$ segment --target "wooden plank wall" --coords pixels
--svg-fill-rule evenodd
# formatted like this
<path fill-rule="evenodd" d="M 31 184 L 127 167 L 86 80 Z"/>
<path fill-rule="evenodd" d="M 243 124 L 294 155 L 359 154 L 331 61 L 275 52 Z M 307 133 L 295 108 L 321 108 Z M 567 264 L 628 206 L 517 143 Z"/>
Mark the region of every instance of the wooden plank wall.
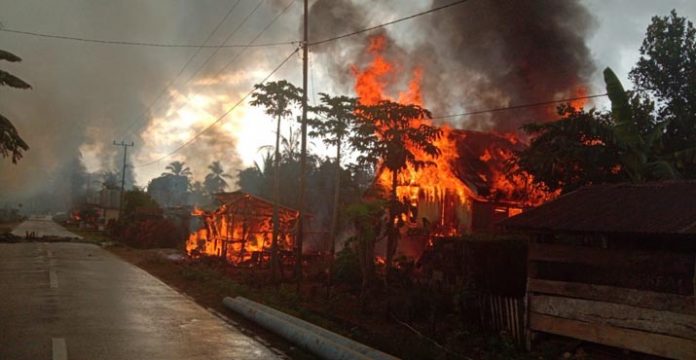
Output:
<path fill-rule="evenodd" d="M 659 356 L 677 359 L 696 359 L 696 298 L 693 291 L 688 295 L 684 295 L 613 286 L 566 281 L 543 279 L 538 270 L 542 265 L 550 263 L 579 264 L 596 268 L 620 269 L 634 276 L 639 273 L 669 277 L 689 277 L 694 280 L 694 254 L 675 254 L 664 252 L 648 252 L 536 243 L 530 245 L 528 254 L 527 317 L 529 336 L 535 332 L 545 332 Z"/>
<path fill-rule="evenodd" d="M 525 343 L 525 299 L 499 296 L 493 295 L 484 295 L 479 298 L 479 306 L 481 313 L 481 322 L 484 327 L 499 332 L 505 332 L 505 334 L 514 340 L 517 344 L 522 345 Z"/>

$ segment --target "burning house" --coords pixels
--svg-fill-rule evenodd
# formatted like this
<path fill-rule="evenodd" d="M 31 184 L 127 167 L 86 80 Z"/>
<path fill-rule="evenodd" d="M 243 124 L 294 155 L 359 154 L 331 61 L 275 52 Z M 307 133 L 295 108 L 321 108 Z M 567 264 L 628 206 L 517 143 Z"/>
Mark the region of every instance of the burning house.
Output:
<path fill-rule="evenodd" d="M 518 173 L 511 162 L 515 151 L 521 150 L 524 145 L 513 137 L 475 131 L 447 129 L 440 143 L 442 154 L 433 165 L 416 170 L 410 168 L 398 175 L 397 196 L 408 208 L 403 219 L 402 238 L 398 251 L 404 255 L 418 257 L 434 237 L 445 237 L 492 230 L 497 222 L 520 213 L 525 209 L 539 204 L 553 196 L 533 186 L 530 178 L 522 173 Z M 391 173 L 385 169 L 378 174 L 376 186 L 388 189 L 390 185 Z"/>
<path fill-rule="evenodd" d="M 435 144 L 442 154 L 435 158 L 430 158 L 415 148 L 411 149 L 419 159 L 432 161 L 431 165 L 418 168 L 409 167 L 397 175 L 397 197 L 409 209 L 403 217 L 402 237 L 397 252 L 409 256 L 418 257 L 433 238 L 462 235 L 476 231 L 491 231 L 496 222 L 519 213 L 526 209 L 540 204 L 554 196 L 533 185 L 531 176 L 519 170 L 514 163 L 515 153 L 526 146 L 512 133 L 489 132 L 455 129 L 447 125 L 441 125 L 442 135 Z M 389 62 L 383 54 L 387 39 L 383 36 L 372 37 L 367 49 L 372 61 L 363 68 L 353 67 L 352 71 L 355 77 L 355 91 L 363 105 L 372 105 L 384 100 L 422 105 L 421 83 L 422 69 L 415 68 L 405 90 L 394 96 L 386 95 L 398 66 Z M 388 169 L 382 168 L 377 175 L 375 186 L 386 190 L 390 188 L 392 175 Z M 411 119 L 414 128 L 422 124 L 434 125 L 431 119 Z"/>
<path fill-rule="evenodd" d="M 217 194 L 216 199 L 221 205 L 213 211 L 194 210 L 193 215 L 199 218 L 201 223 L 199 229 L 191 233 L 186 244 L 186 252 L 193 256 L 204 255 L 220 256 L 233 263 L 259 262 L 270 255 L 273 225 L 273 202 L 241 191 Z M 283 252 L 292 250 L 295 236 L 295 225 L 299 214 L 297 210 L 279 206 L 279 226 L 278 249 Z"/>

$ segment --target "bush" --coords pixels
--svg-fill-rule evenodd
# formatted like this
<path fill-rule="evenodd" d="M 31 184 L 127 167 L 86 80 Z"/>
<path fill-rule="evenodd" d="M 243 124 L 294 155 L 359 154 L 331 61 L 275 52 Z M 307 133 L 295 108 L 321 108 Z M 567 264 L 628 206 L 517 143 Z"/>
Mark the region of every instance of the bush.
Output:
<path fill-rule="evenodd" d="M 334 266 L 334 278 L 336 282 L 348 285 L 355 288 L 360 288 L 362 277 L 358 255 L 350 246 L 346 246 L 336 254 Z"/>

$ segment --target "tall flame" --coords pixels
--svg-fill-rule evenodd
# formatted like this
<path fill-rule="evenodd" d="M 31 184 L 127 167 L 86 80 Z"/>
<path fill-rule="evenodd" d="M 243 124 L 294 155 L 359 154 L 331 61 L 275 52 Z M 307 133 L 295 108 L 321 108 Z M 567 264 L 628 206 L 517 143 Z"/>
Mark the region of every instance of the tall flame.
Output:
<path fill-rule="evenodd" d="M 481 175 L 492 186 L 488 196 L 478 193 L 461 180 L 461 170 L 456 168 L 460 158 L 458 144 L 467 136 L 467 132 L 453 129 L 446 125 L 440 126 L 444 134 L 435 143 L 442 153 L 438 158 L 432 159 L 416 149 L 412 149 L 417 156 L 422 159 L 432 160 L 435 164 L 417 170 L 410 166 L 398 176 L 398 184 L 397 193 L 400 199 L 409 201 L 413 207 L 423 200 L 444 205 L 453 196 L 457 197 L 460 207 L 469 206 L 472 200 L 489 201 L 493 198 L 500 200 L 517 199 L 519 206 L 529 206 L 536 205 L 548 199 L 550 195 L 531 186 L 533 177 L 524 174 L 508 175 L 518 169 L 509 168 L 504 172 L 506 162 L 515 156 L 510 147 L 518 146 L 519 141 L 515 134 L 491 134 L 492 137 L 510 145 L 507 148 L 491 144 L 480 157 L 481 161 L 488 164 L 488 172 L 492 173 L 491 178 Z M 373 105 L 382 99 L 423 106 L 423 99 L 421 85 L 423 73 L 421 68 L 417 67 L 410 71 L 410 79 L 405 90 L 397 92 L 396 96 L 390 96 L 387 91 L 392 88 L 395 72 L 399 67 L 388 61 L 383 54 L 386 43 L 385 36 L 375 36 L 370 39 L 367 52 L 371 57 L 371 62 L 362 68 L 353 65 L 351 69 L 355 77 L 355 91 L 363 105 Z M 388 189 L 391 182 L 391 173 L 384 168 L 376 182 Z M 445 226 L 442 231 L 451 235 L 462 230 L 455 227 L 463 224 L 456 224 L 452 226 Z M 413 127 L 422 124 L 433 125 L 430 119 L 412 119 Z M 442 218 L 439 225 L 445 225 L 446 219 Z M 451 211 L 457 211 L 454 206 Z"/>

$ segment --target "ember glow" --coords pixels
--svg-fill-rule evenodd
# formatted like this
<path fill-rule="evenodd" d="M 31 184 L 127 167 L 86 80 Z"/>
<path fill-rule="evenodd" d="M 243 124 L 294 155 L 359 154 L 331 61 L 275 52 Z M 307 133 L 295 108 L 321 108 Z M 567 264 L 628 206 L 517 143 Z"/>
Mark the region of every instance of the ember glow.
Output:
<path fill-rule="evenodd" d="M 518 213 L 523 208 L 538 205 L 554 196 L 532 186 L 532 176 L 518 172 L 511 162 L 514 157 L 514 151 L 520 150 L 524 145 L 515 134 L 482 133 L 455 129 L 442 124 L 443 136 L 435 143 L 442 152 L 438 158 L 433 159 L 414 149 L 418 157 L 425 160 L 432 160 L 435 164 L 417 170 L 410 166 L 399 175 L 397 194 L 399 198 L 410 204 L 413 209 L 421 208 L 420 215 L 412 214 L 411 222 L 416 223 L 427 216 L 435 227 L 435 235 L 455 235 L 470 231 L 472 219 L 470 215 L 473 202 L 507 204 L 504 210 L 509 217 Z M 383 99 L 427 107 L 423 100 L 421 85 L 422 71 L 419 67 L 410 70 L 410 78 L 405 89 L 393 95 L 387 93 L 394 85 L 394 79 L 400 66 L 386 59 L 383 53 L 387 41 L 384 36 L 372 37 L 366 49 L 372 61 L 363 68 L 351 67 L 355 78 L 355 91 L 363 105 L 372 105 Z M 377 183 L 386 188 L 390 187 L 391 173 L 384 168 L 378 175 Z M 433 125 L 430 119 L 412 119 L 413 127 L 423 124 Z M 472 166 L 470 161 L 462 158 L 462 154 L 470 154 L 476 166 Z"/>

